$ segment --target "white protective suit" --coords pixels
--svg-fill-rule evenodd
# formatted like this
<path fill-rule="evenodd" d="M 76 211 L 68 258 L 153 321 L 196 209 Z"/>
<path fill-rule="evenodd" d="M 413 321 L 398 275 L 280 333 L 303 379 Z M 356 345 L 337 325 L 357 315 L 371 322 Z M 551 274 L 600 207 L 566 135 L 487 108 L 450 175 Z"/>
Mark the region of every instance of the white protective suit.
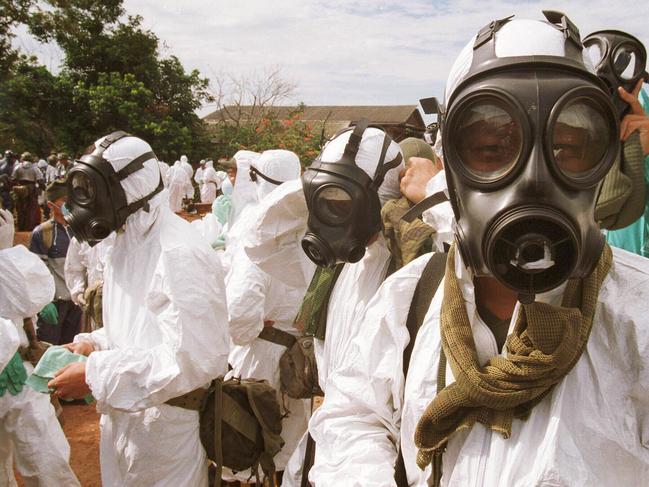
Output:
<path fill-rule="evenodd" d="M 38 393 L 25 384 L 22 391 L 14 396 L 8 390 L 0 399 L 0 486 L 15 486 L 12 455 L 26 486 L 64 487 L 80 485 L 69 464 L 70 449 L 48 395 Z M 54 298 L 54 281 L 48 269 L 38 256 L 21 245 L 0 251 L 0 339 L 0 371 L 4 368 L 17 349 L 18 345 L 27 346 L 27 339 L 22 324 L 23 318 L 35 315 Z M 29 362 L 23 362 L 27 372 L 31 373 L 33 368 Z"/>
<path fill-rule="evenodd" d="M 206 165 L 201 177 L 200 195 L 202 203 L 207 203 L 212 204 L 216 197 L 221 184 L 221 180 L 213 166 L 213 161 L 209 160 Z"/>
<path fill-rule="evenodd" d="M 190 224 L 173 214 L 166 205 L 164 192 L 150 199 L 148 212 L 141 209 L 127 218 L 123 231 L 118 232 L 104 270 L 103 313 L 104 328 L 88 334 L 77 335 L 75 341 L 88 340 L 96 347 L 87 360 L 86 379 L 101 414 L 101 468 L 103 486 L 207 486 L 207 466 L 205 453 L 200 442 L 197 412 L 164 404 L 168 400 L 205 385 L 226 371 L 228 346 L 225 293 L 221 268 L 215 253 L 192 229 Z M 156 160 L 152 159 L 121 183 L 129 203 L 150 194 L 158 185 L 159 172 Z M 118 171 L 139 155 L 151 150 L 150 145 L 134 136 L 114 142 L 102 155 Z"/>
<path fill-rule="evenodd" d="M 452 436 L 443 457 L 442 487 L 482 486 L 497 487 L 543 486 L 566 487 L 645 485 L 649 474 L 649 356 L 648 302 L 649 260 L 613 248 L 613 264 L 600 289 L 599 300 L 587 346 L 572 370 L 532 410 L 527 420 L 513 419 L 511 437 L 507 439 L 478 423 Z M 417 423 L 437 392 L 437 373 L 441 348 L 440 318 L 444 281 L 437 289 L 414 344 L 406 381 L 403 376 L 403 352 L 410 339 L 405 324 L 416 284 L 431 254 L 423 255 L 388 278 L 371 301 L 344 360 L 332 376 L 323 406 L 311 418 L 318 451 L 326 461 L 315 464 L 309 479 L 319 485 L 334 485 L 342 477 L 346 486 L 394 486 L 394 467 L 397 456 L 397 445 L 401 445 L 409 486 L 430 486 L 431 468 L 421 471 L 416 464 L 417 449 L 413 441 Z M 456 251 L 455 269 L 473 332 L 478 359 L 482 365 L 499 353 L 493 333 L 477 312 L 472 275 Z M 495 36 L 513 36 L 519 41 L 497 55 L 523 55 L 515 46 L 527 51 L 539 25 L 555 39 L 535 47 L 531 54 L 562 55 L 564 40 L 560 31 L 540 22 L 519 21 L 506 24 Z M 449 87 L 456 86 L 471 62 L 473 40 L 460 55 L 449 76 Z M 537 301 L 559 305 L 566 285 L 536 296 Z M 516 303 L 508 333 L 512 333 L 521 305 Z M 453 372 L 446 366 L 446 385 L 454 382 Z"/>
<path fill-rule="evenodd" d="M 298 332 L 293 326 L 293 320 L 296 316 L 306 290 L 306 285 L 291 287 L 265 273 L 249 260 L 243 249 L 239 247 L 231 270 L 226 280 L 230 333 L 234 345 L 228 358 L 233 370 L 228 374 L 234 377 L 264 379 L 278 391 L 278 402 L 288 412 L 282 423 L 282 437 L 285 443 L 282 449 L 274 458 L 276 469 L 283 471 L 287 462 L 307 428 L 310 406 L 309 401 L 290 398 L 280 393 L 279 360 L 286 348 L 257 337 L 264 327 L 264 321 L 274 321 L 273 327 L 298 336 Z M 290 151 L 265 151 L 255 164 L 258 169 L 273 179 L 284 181 L 297 180 L 300 176 L 300 165 L 298 157 Z M 256 184 L 261 201 L 279 186 L 261 183 L 262 179 L 258 178 Z M 245 482 L 250 476 L 250 472 L 241 472 L 235 478 Z"/>
<path fill-rule="evenodd" d="M 229 220 L 231 229 L 235 224 L 243 210 L 250 204 L 258 202 L 255 185 L 250 178 L 249 173 L 250 165 L 256 163 L 261 154 L 252 151 L 240 150 L 232 157 L 236 160 L 237 172 L 232 195 L 232 208 Z"/>
<path fill-rule="evenodd" d="M 194 190 L 190 178 L 187 174 L 187 172 L 182 166 L 180 161 L 176 161 L 173 166 L 169 169 L 167 174 L 168 186 L 168 196 L 169 206 L 172 212 L 178 212 L 182 210 L 182 203 L 184 198 L 193 198 Z"/>
<path fill-rule="evenodd" d="M 194 174 L 194 171 L 191 165 L 188 161 L 188 159 L 186 155 L 182 155 L 180 159 L 180 164 L 181 166 L 185 171 L 190 179 L 190 181 Z"/>
<path fill-rule="evenodd" d="M 649 474 L 649 378 L 646 351 L 649 346 L 649 330 L 645 325 L 649 309 L 646 284 L 649 279 L 649 261 L 619 249 L 613 249 L 614 263 L 600 290 L 598 309 L 586 349 L 571 372 L 534 408 L 526 421 L 514 419 L 511 438 L 507 439 L 480 424 L 451 438 L 443 462 L 443 486 L 467 486 L 519 487 L 546 485 L 561 487 L 643 485 Z M 402 356 L 409 339 L 405 324 L 415 286 L 430 255 L 426 254 L 400 270 L 386 281 L 368 306 L 368 310 L 343 364 L 331 378 L 323 406 L 315 413 L 312 422 L 318 449 L 328 461 L 314 466 L 309 479 L 319 485 L 335 485 L 336 479 L 345 478 L 348 486 L 394 486 L 394 464 L 397 457 L 396 442 L 401 441 L 409 484 L 424 487 L 430 475 L 430 467 L 423 473 L 416 465 L 416 449 L 413 440 L 417 422 L 436 394 L 439 353 L 441 348 L 439 322 L 442 292 L 437 291 L 416 340 L 405 385 L 402 372 Z M 456 252 L 456 268 L 473 330 L 477 353 L 483 364 L 499 352 L 493 335 L 476 311 L 472 279 Z M 536 297 L 540 301 L 559 304 L 562 287 Z M 451 370 L 447 367 L 446 384 L 454 382 Z M 518 311 L 518 304 L 509 328 L 511 334 Z"/>
<path fill-rule="evenodd" d="M 261 202 L 255 213 L 256 220 L 245 244 L 246 254 L 264 271 L 290 285 L 296 285 L 301 282 L 308 287 L 315 267 L 302 252 L 300 241 L 307 229 L 308 212 L 300 180 L 284 184 Z M 315 340 L 315 349 L 320 385 L 326 396 L 329 386 L 329 375 L 345 355 L 353 331 L 358 325 L 366 305 L 384 279 L 389 264 L 390 256 L 384 237 L 380 234 L 378 239 L 368 247 L 363 258 L 355 264 L 345 264 L 333 290 L 329 301 L 325 342 Z M 364 133 L 356 159 L 358 165 L 372 177 L 375 172 L 383 142 L 383 132 L 374 128 L 370 128 Z M 303 437 L 299 447 L 294 452 L 285 470 L 282 486 L 299 486 L 307 437 Z M 400 195 L 398 173 L 404 166 L 400 165 L 387 173 L 378 192 L 381 204 Z M 335 161 L 340 159 L 351 132 L 347 132 L 326 144 L 321 158 L 326 161 Z M 386 161 L 392 160 L 400 149 L 393 141 L 387 151 Z M 320 460 L 316 449 L 316 463 Z M 308 430 L 313 434 L 311 423 Z"/>
<path fill-rule="evenodd" d="M 78 305 L 84 305 L 83 299 L 83 295 L 86 289 L 103 281 L 103 273 L 107 257 L 112 247 L 115 237 L 115 233 L 111 233 L 108 237 L 91 248 L 86 242 L 79 242 L 75 237 L 71 238 L 66 256 L 64 270 L 66 285 L 70 293 L 72 301 Z"/>
<path fill-rule="evenodd" d="M 158 161 L 159 168 L 163 183 L 164 187 L 167 188 L 169 184 L 168 179 L 169 166 L 166 162 L 162 161 Z"/>
<path fill-rule="evenodd" d="M 199 191 L 199 195 L 202 189 L 202 180 L 206 162 L 203 158 L 199 163 L 199 167 L 198 167 L 193 175 L 193 178 L 194 182 L 198 185 Z"/>

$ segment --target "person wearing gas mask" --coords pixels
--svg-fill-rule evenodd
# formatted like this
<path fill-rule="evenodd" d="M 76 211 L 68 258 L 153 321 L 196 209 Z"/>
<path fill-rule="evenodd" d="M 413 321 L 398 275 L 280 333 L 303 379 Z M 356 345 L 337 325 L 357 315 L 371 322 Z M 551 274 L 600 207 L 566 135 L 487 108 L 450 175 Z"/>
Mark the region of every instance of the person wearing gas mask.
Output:
<path fill-rule="evenodd" d="M 649 158 L 646 157 L 649 152 L 649 117 L 639 101 L 640 96 L 649 103 L 649 97 L 642 90 L 643 83 L 649 81 L 649 76 L 646 71 L 646 50 L 638 39 L 624 32 L 617 30 L 605 30 L 592 33 L 584 38 L 584 45 L 588 55 L 599 77 L 607 84 L 621 123 L 621 138 L 624 142 L 620 167 L 614 165 L 603 185 L 599 199 L 596 214 L 601 216 L 603 227 L 610 230 L 607 234 L 607 240 L 610 244 L 644 256 L 649 256 L 649 228 L 646 223 L 649 211 L 647 187 L 649 187 Z"/>
<path fill-rule="evenodd" d="M 286 442 L 274 459 L 276 471 L 283 471 L 289 458 L 306 430 L 310 411 L 308 400 L 290 398 L 281 391 L 279 364 L 280 357 L 294 341 L 298 331 L 293 326 L 293 319 L 297 313 L 306 289 L 306 285 L 294 287 L 288 285 L 264 272 L 248 259 L 242 246 L 234 256 L 234 263 L 226 280 L 230 334 L 234 345 L 228 358 L 233 370 L 228 374 L 235 377 L 265 380 L 277 391 L 279 403 L 284 410 L 285 416 L 282 422 L 282 439 Z M 250 167 L 249 172 L 257 191 L 260 202 L 283 183 L 299 179 L 301 170 L 299 158 L 293 152 L 285 150 L 266 150 Z M 235 478 L 246 482 L 250 477 L 250 472 L 239 472 Z"/>
<path fill-rule="evenodd" d="M 365 120 L 335 135 L 325 146 L 320 155 L 299 180 L 283 184 L 260 202 L 252 218 L 244 243 L 246 254 L 261 269 L 288 286 L 308 288 L 308 293 L 320 304 L 318 313 L 299 313 L 296 325 L 313 338 L 319 388 L 327 394 L 330 383 L 329 375 L 346 353 L 346 348 L 365 306 L 384 278 L 388 270 L 390 255 L 381 230 L 380 209 L 386 201 L 399 197 L 399 172 L 404 168 L 399 147 L 381 128 L 369 126 Z M 300 486 L 309 442 L 305 434 L 286 467 L 282 486 Z M 322 268 L 314 269 L 314 263 L 330 267 L 328 272 Z M 320 460 L 316 441 L 316 463 Z M 301 309 L 309 309 L 304 301 Z M 320 300 L 326 295 L 326 304 Z"/>
<path fill-rule="evenodd" d="M 442 129 L 445 172 L 455 219 L 455 241 L 447 256 L 424 255 L 388 278 L 368 305 L 345 359 L 331 377 L 324 403 L 311 420 L 318 448 L 328 451 L 328 462 L 316 463 L 309 479 L 317 485 L 332 485 L 342 477 L 348 486 L 512 486 L 516 485 L 601 486 L 639 485 L 649 472 L 649 451 L 645 446 L 649 336 L 646 332 L 648 262 L 643 258 L 607 246 L 595 220 L 595 206 L 600 185 L 619 152 L 619 129 L 614 106 L 605 86 L 586 62 L 577 28 L 563 15 L 546 11 L 547 21 L 505 19 L 488 24 L 463 49 L 449 73 Z"/>
<path fill-rule="evenodd" d="M 12 247 L 14 231 L 11 215 L 8 211 L 0 209 L 0 310 L 0 486 L 17 486 L 14 476 L 14 462 L 26 486 L 72 487 L 80 485 L 69 464 L 70 447 L 58 421 L 48 395 L 37 392 L 25 383 L 33 368 L 30 362 L 22 357 L 35 340 L 31 318 L 52 300 L 55 288 L 53 278 L 41 259 L 22 246 Z M 24 327 L 24 319 L 29 325 Z"/>
<path fill-rule="evenodd" d="M 192 229 L 190 224 L 169 211 L 156 157 L 148 143 L 123 132 L 116 132 L 98 140 L 72 167 L 68 175 L 67 222 L 78 240 L 93 245 L 116 233 L 104 270 L 103 303 L 104 327 L 89 334 L 79 334 L 68 348 L 72 351 L 89 356 L 87 362 L 73 364 L 60 370 L 49 385 L 59 397 L 79 398 L 92 393 L 101 416 L 100 462 L 103 485 L 208 486 L 206 456 L 200 441 L 198 413 L 187 402 L 192 397 L 200 404 L 207 383 L 226 372 L 229 343 L 226 318 L 227 314 L 222 270 L 215 253 Z"/>

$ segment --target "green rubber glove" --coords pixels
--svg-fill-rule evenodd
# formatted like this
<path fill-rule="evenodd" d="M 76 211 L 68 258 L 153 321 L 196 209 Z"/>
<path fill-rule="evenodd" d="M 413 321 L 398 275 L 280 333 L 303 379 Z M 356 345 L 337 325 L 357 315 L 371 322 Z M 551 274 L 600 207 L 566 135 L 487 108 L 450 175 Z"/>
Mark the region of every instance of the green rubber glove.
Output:
<path fill-rule="evenodd" d="M 48 303 L 38 314 L 39 318 L 45 323 L 51 325 L 57 325 L 59 318 L 58 311 L 54 303 Z"/>
<path fill-rule="evenodd" d="M 27 373 L 19 354 L 15 353 L 11 360 L 7 365 L 0 373 L 0 398 L 8 391 L 13 396 L 20 394 L 27 379 Z"/>

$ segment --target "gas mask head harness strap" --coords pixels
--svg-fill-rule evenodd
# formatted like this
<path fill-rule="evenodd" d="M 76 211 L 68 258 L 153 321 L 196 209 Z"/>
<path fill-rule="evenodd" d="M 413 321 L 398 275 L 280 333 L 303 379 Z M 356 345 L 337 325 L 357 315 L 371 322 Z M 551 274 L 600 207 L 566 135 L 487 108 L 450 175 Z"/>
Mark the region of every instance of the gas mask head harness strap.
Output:
<path fill-rule="evenodd" d="M 303 188 L 309 213 L 308 222 L 308 230 L 302 241 L 302 247 L 309 258 L 318 265 L 324 267 L 331 267 L 338 263 L 347 262 L 351 263 L 358 262 L 363 256 L 367 245 L 372 237 L 381 230 L 380 203 L 378 196 L 378 189 L 381 185 L 387 172 L 400 164 L 402 159 L 400 152 L 390 161 L 384 161 L 392 140 L 381 127 L 368 124 L 368 119 L 361 119 L 354 128 L 346 128 L 335 135 L 332 140 L 351 130 L 349 139 L 339 160 L 327 163 L 321 159 L 326 148 L 307 169 L 302 177 Z M 373 178 L 357 165 L 356 160 L 365 130 L 370 127 L 376 128 L 385 133 L 375 173 Z"/>
<path fill-rule="evenodd" d="M 254 166 L 250 164 L 249 175 L 252 182 L 257 182 L 257 176 L 263 179 L 271 184 L 278 186 L 284 183 L 283 181 L 276 180 L 264 174 L 258 169 Z"/>
<path fill-rule="evenodd" d="M 649 75 L 646 70 L 647 53 L 644 45 L 634 36 L 618 30 L 603 30 L 592 33 L 585 37 L 583 43 L 587 54 L 595 69 L 597 74 L 607 86 L 620 119 L 626 115 L 630 109 L 629 104 L 620 98 L 617 88 L 622 86 L 628 93 L 633 91 L 640 78 L 649 83 Z"/>
<path fill-rule="evenodd" d="M 464 262 L 476 276 L 493 276 L 506 286 L 517 291 L 522 302 L 533 302 L 536 294 L 554 289 L 567 279 L 589 275 L 597 262 L 605 241 L 594 219 L 594 208 L 601 183 L 619 151 L 618 120 L 605 84 L 584 65 L 579 31 L 562 13 L 545 11 L 546 20 L 564 37 L 563 55 L 517 55 L 498 57 L 496 53 L 496 33 L 511 21 L 511 17 L 492 22 L 478 33 L 474 43 L 471 65 L 459 84 L 449 94 L 442 120 L 442 138 L 449 196 L 456 218 L 456 240 Z M 533 33 L 545 39 L 553 36 L 547 27 L 539 27 Z M 512 43 L 514 28 L 502 37 Z"/>
<path fill-rule="evenodd" d="M 84 155 L 74 163 L 67 176 L 68 198 L 66 205 L 69 211 L 66 219 L 77 239 L 94 245 L 124 224 L 128 216 L 143 208 L 145 211 L 149 211 L 148 202 L 164 188 L 161 176 L 156 190 L 129 204 L 121 182 L 132 174 L 142 169 L 145 162 L 152 159 L 157 159 L 153 151 L 148 151 L 135 158 L 119 171 L 115 171 L 112 165 L 102 155 L 113 143 L 131 135 L 123 131 L 117 131 L 110 134 L 89 154 Z"/>

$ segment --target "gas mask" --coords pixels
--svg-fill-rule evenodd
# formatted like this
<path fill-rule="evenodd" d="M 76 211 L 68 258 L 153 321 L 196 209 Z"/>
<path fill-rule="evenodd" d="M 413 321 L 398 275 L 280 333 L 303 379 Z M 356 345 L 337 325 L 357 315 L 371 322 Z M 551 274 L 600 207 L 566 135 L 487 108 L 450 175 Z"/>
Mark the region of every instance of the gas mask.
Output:
<path fill-rule="evenodd" d="M 67 175 L 68 197 L 66 205 L 68 212 L 64 217 L 78 241 L 88 242 L 92 247 L 124 224 L 128 216 L 143 208 L 148 209 L 148 201 L 163 189 L 162 177 L 158 186 L 153 192 L 142 198 L 129 204 L 120 182 L 135 172 L 143 168 L 144 162 L 157 157 L 150 151 L 137 157 L 119 171 L 115 171 L 110 162 L 103 158 L 103 154 L 110 145 L 129 135 L 121 130 L 107 136 L 91 154 L 82 156 L 71 168 Z"/>
<path fill-rule="evenodd" d="M 352 131 L 340 160 L 333 162 L 322 162 L 322 153 L 305 172 L 302 178 L 303 188 L 309 213 L 308 222 L 308 230 L 301 243 L 306 254 L 317 266 L 330 267 L 343 262 L 355 263 L 362 259 L 369 241 L 382 227 L 380 212 L 381 206 L 377 191 L 383 182 L 386 172 L 400 164 L 402 158 L 400 153 L 393 159 L 386 162 L 385 158 L 392 139 L 385 133 L 379 160 L 373 179 L 356 164 L 356 158 L 363 135 L 368 126 L 368 120 L 362 119 L 355 127 L 346 129 L 338 133 L 335 138 L 348 131 Z"/>
<path fill-rule="evenodd" d="M 626 115 L 630 108 L 627 102 L 621 99 L 616 88 L 621 87 L 631 93 L 639 79 L 649 80 L 649 74 L 645 71 L 646 65 L 646 50 L 642 43 L 636 38 L 624 32 L 615 30 L 605 30 L 591 33 L 584 39 L 583 43 L 589 58 L 596 70 L 597 75 L 605 82 L 613 99 L 613 103 L 621 120 Z"/>
<path fill-rule="evenodd" d="M 282 185 L 283 181 L 276 180 L 264 174 L 258 169 L 254 165 L 250 165 L 249 172 L 249 177 L 252 182 L 257 183 L 258 177 L 272 184 L 277 186 Z"/>
<path fill-rule="evenodd" d="M 587 276 L 597 263 L 605 241 L 594 219 L 594 210 L 601 182 L 613 163 L 619 150 L 617 115 L 605 85 L 583 63 L 581 42 L 576 27 L 562 14 L 544 12 L 554 28 L 563 33 L 565 56 L 546 55 L 497 57 L 495 50 L 496 32 L 510 20 L 495 21 L 480 31 L 473 46 L 472 64 L 457 86 L 448 96 L 442 131 L 445 166 L 450 199 L 456 217 L 456 240 L 464 261 L 476 276 L 493 276 L 506 286 L 518 292 L 520 302 L 532 302 L 535 295 L 555 288 L 568 279 Z"/>

